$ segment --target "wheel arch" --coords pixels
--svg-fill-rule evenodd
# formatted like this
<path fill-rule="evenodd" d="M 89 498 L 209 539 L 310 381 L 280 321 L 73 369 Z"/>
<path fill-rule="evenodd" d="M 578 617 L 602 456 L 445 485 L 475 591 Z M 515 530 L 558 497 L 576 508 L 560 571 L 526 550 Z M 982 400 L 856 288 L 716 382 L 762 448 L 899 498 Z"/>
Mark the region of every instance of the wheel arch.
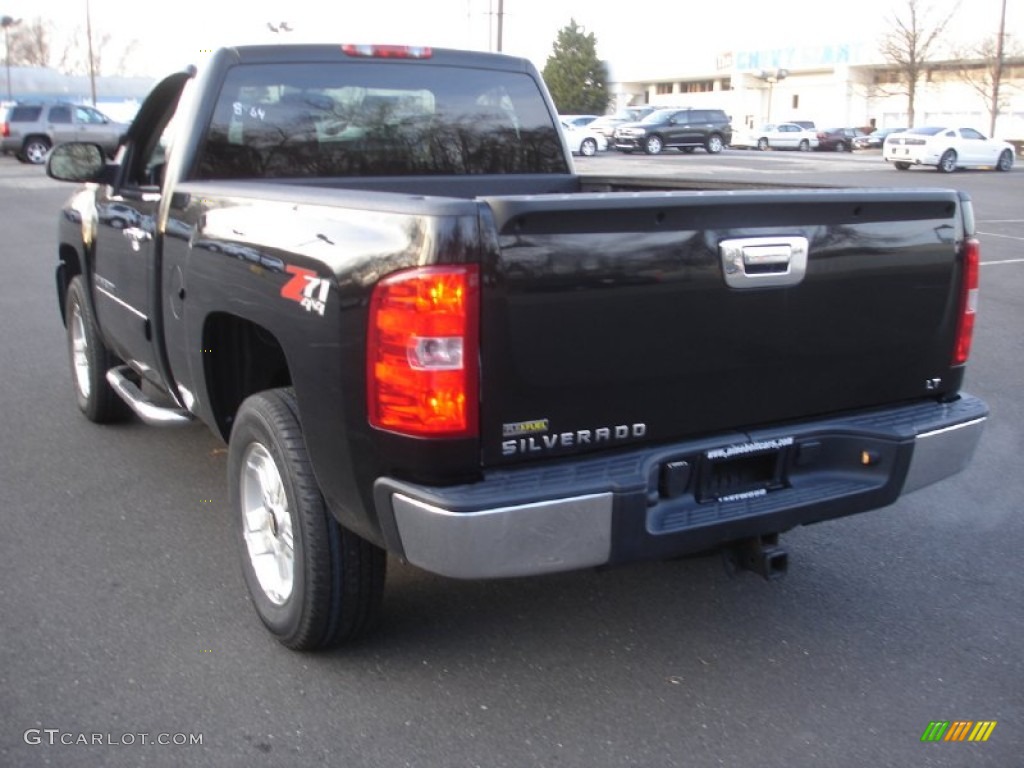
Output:
<path fill-rule="evenodd" d="M 221 437 L 227 442 L 238 409 L 247 397 L 260 391 L 293 385 L 291 370 L 281 342 L 273 333 L 252 320 L 224 312 L 212 312 L 205 318 L 201 339 L 203 383 L 212 423 Z"/>
<path fill-rule="evenodd" d="M 58 249 L 58 263 L 55 274 L 59 308 L 62 320 L 66 327 L 67 319 L 66 296 L 69 284 L 75 276 L 82 274 L 82 262 L 79 252 L 71 245 L 67 243 L 61 243 Z M 91 301 L 91 296 L 87 296 L 87 301 Z"/>

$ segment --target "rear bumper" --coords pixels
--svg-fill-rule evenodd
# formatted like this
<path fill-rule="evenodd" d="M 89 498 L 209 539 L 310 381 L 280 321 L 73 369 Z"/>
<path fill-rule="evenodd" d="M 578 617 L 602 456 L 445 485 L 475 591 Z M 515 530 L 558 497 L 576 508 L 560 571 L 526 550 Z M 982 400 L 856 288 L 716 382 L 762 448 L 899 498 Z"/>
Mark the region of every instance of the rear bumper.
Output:
<path fill-rule="evenodd" d="M 746 433 L 725 434 L 706 439 L 547 466 L 492 471 L 478 484 L 440 488 L 381 478 L 375 485 L 375 501 L 389 549 L 425 570 L 461 579 L 523 576 L 680 555 L 712 548 L 741 538 L 764 535 L 885 506 L 905 493 L 938 481 L 966 468 L 975 450 L 988 412 L 984 402 L 966 395 L 951 404 L 925 403 Z M 725 487 L 737 475 L 751 474 L 749 486 Z"/>

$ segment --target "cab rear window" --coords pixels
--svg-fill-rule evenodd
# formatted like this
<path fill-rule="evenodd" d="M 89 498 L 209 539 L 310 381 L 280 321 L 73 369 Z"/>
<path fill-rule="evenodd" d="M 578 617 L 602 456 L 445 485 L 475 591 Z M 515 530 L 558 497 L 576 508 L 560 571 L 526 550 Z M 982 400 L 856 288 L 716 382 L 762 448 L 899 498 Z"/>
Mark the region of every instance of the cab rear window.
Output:
<path fill-rule="evenodd" d="M 417 64 L 346 63 L 341 64 L 239 65 L 227 74 L 192 177 L 203 179 L 566 173 L 568 169 L 559 135 L 536 82 L 526 74 Z"/>

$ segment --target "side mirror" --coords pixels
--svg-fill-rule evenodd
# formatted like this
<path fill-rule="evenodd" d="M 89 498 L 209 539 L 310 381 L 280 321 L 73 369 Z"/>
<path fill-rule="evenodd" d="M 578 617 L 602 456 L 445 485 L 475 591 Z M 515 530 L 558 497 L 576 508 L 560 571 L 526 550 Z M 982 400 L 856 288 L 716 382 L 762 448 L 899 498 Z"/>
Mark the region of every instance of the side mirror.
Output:
<path fill-rule="evenodd" d="M 80 183 L 105 181 L 107 165 L 102 148 L 96 144 L 77 142 L 58 144 L 49 154 L 46 167 L 47 175 L 57 180 Z"/>

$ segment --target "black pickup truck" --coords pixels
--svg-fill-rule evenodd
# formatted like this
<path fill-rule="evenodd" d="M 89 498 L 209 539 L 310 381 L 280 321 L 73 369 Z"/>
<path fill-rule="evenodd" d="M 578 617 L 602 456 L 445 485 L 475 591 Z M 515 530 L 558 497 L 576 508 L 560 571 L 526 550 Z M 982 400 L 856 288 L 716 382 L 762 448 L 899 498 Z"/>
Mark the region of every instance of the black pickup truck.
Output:
<path fill-rule="evenodd" d="M 94 422 L 114 421 L 133 413 L 150 424 L 205 423 L 228 443 L 228 482 L 246 582 L 261 620 L 286 645 L 300 650 L 326 647 L 361 635 L 380 613 L 387 553 L 433 572 L 459 578 L 513 577 L 725 549 L 740 554 L 739 564 L 773 577 L 787 566 L 776 536 L 790 528 L 886 506 L 902 494 L 960 471 L 971 458 L 987 415 L 986 404 L 960 391 L 975 316 L 979 255 L 970 200 L 953 190 L 703 188 L 693 183 L 576 176 L 544 83 L 529 61 L 500 55 L 421 48 L 358 46 L 280 46 L 220 49 L 202 70 L 171 74 L 146 99 L 113 163 L 95 146 L 76 142 L 54 148 L 46 166 L 51 177 L 83 183 L 61 212 L 56 280 L 78 406 Z"/>

